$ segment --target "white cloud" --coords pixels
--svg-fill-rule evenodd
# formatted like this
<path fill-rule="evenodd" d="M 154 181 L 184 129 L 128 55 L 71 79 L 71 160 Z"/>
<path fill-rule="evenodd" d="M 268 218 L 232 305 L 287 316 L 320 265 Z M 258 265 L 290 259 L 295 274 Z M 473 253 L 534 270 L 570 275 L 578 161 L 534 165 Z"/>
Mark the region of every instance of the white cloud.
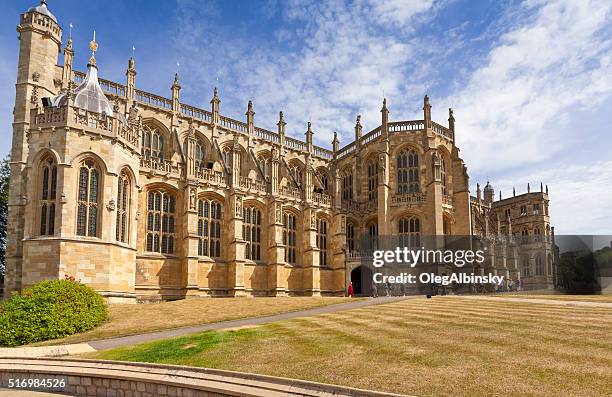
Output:
<path fill-rule="evenodd" d="M 578 1 L 528 2 L 525 13 L 535 10 L 536 16 L 532 20 L 525 18 L 527 22 L 507 32 L 491 50 L 486 64 L 474 71 L 466 86 L 451 96 L 456 108 L 459 125 L 459 142 L 472 170 L 480 171 L 493 166 L 499 170 L 539 161 L 566 149 L 561 142 L 573 132 L 553 129 L 550 123 L 579 108 L 596 106 L 612 95 L 612 64 L 611 60 L 612 42 L 610 38 L 612 17 L 612 4 L 608 1 Z"/>
<path fill-rule="evenodd" d="M 330 146 L 333 131 L 337 129 L 345 145 L 352 137 L 352 128 L 357 113 L 364 113 L 362 118 L 366 131 L 380 124 L 380 108 L 384 91 L 397 110 L 406 100 L 405 90 L 410 84 L 406 77 L 408 64 L 417 56 L 415 43 L 398 36 L 390 26 L 380 27 L 390 21 L 407 26 L 411 25 L 411 18 L 431 8 L 433 2 L 411 2 L 399 1 L 382 4 L 377 1 L 356 2 L 350 5 L 340 1 L 323 3 L 306 1 L 290 1 L 282 11 L 285 22 L 295 29 L 289 30 L 284 25 L 275 34 L 275 38 L 288 47 L 276 50 L 271 47 L 258 49 L 251 46 L 255 43 L 229 39 L 202 28 L 199 22 L 204 16 L 195 14 L 189 2 L 179 12 L 181 30 L 177 42 L 183 53 L 192 53 L 206 47 L 206 51 L 214 54 L 218 65 L 202 64 L 191 67 L 190 73 L 206 81 L 196 85 L 211 84 L 210 69 L 216 69 L 224 81 L 231 80 L 226 86 L 221 82 L 221 98 L 224 102 L 222 111 L 241 115 L 249 95 L 253 97 L 258 123 L 273 128 L 281 109 L 285 112 L 289 133 L 301 137 L 308 121 L 312 121 L 317 143 Z"/>

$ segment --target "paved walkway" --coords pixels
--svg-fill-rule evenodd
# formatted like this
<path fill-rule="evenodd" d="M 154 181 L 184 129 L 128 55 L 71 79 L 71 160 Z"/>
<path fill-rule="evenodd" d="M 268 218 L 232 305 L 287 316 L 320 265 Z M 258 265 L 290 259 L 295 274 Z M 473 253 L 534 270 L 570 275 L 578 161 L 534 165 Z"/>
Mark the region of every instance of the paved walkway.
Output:
<path fill-rule="evenodd" d="M 584 301 L 567 300 L 557 299 L 531 298 L 508 297 L 498 296 L 461 295 L 450 295 L 447 297 L 459 298 L 463 298 L 477 300 L 499 301 L 542 304 L 570 306 L 582 306 L 604 308 L 608 308 L 612 309 L 612 303 L 606 302 Z"/>
<path fill-rule="evenodd" d="M 400 300 L 409 299 L 422 298 L 422 296 L 407 296 L 405 297 L 388 297 L 370 298 L 353 302 L 337 304 L 298 311 L 259 317 L 248 318 L 236 320 L 178 328 L 128 336 L 105 339 L 90 342 L 87 344 L 96 350 L 102 350 L 131 345 L 195 333 L 212 330 L 218 330 L 257 325 L 295 318 L 349 310 L 369 306 L 395 302 Z"/>

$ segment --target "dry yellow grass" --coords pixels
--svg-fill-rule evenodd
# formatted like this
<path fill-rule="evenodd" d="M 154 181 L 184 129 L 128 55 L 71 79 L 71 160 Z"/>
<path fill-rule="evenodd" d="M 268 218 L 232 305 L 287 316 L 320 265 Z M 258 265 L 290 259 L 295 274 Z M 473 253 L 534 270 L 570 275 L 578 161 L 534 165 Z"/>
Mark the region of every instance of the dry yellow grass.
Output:
<path fill-rule="evenodd" d="M 202 366 L 304 379 L 342 385 L 422 396 L 609 396 L 612 379 L 612 311 L 606 308 L 574 307 L 529 303 L 437 297 L 433 299 L 412 299 L 395 303 L 284 321 L 244 330 L 213 332 L 98 353 L 94 356 L 111 359 L 158 362 Z"/>
<path fill-rule="evenodd" d="M 544 299 L 555 300 L 574 301 L 595 302 L 608 303 L 612 303 L 612 295 L 580 295 L 558 294 L 545 294 L 539 293 L 533 294 L 525 292 L 527 293 L 512 293 L 492 294 L 487 296 L 506 297 L 518 298 L 533 299 Z"/>
<path fill-rule="evenodd" d="M 61 339 L 42 342 L 36 345 L 46 345 L 67 344 L 106 338 L 202 324 L 212 323 L 243 318 L 268 315 L 301 310 L 338 303 L 348 302 L 350 298 L 334 297 L 262 297 L 260 298 L 230 298 L 192 299 L 152 304 L 114 304 L 109 306 L 109 320 L 93 330 Z"/>

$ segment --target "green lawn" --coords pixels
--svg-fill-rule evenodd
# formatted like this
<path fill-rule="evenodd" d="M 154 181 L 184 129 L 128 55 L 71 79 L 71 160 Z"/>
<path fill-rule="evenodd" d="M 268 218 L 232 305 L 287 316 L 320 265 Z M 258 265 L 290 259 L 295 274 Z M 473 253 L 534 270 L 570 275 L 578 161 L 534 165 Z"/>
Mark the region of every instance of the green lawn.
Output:
<path fill-rule="evenodd" d="M 37 343 L 36 345 L 51 345 L 75 343 L 155 331 L 245 318 L 262 316 L 309 309 L 317 307 L 360 300 L 360 298 L 328 297 L 259 297 L 257 298 L 197 298 L 150 304 L 113 304 L 109 306 L 109 319 L 101 325 L 89 331 L 64 338 Z"/>
<path fill-rule="evenodd" d="M 508 302 L 484 301 L 439 297 L 432 299 L 412 299 L 389 304 L 278 322 L 257 327 L 219 332 L 207 332 L 191 336 L 96 353 L 88 356 L 107 359 L 167 363 L 209 367 L 303 379 L 369 389 L 424 396 L 507 396 L 526 395 L 549 396 L 608 396 L 612 382 L 612 310 L 603 308 L 577 307 Z"/>

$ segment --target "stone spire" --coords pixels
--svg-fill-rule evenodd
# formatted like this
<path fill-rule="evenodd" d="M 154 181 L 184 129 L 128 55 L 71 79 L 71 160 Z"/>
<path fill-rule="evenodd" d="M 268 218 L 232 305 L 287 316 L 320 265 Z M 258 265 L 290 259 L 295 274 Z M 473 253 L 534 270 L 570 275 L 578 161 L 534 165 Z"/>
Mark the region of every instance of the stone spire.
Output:
<path fill-rule="evenodd" d="M 96 41 L 96 33 L 94 29 L 93 34 L 93 38 L 89 45 L 89 47 L 92 52 L 89 62 L 90 65 L 95 66 L 96 66 L 95 53 L 98 49 L 98 45 Z"/>
<path fill-rule="evenodd" d="M 311 126 L 311 122 L 309 121 L 307 124 L 307 130 L 305 134 L 306 138 L 307 148 L 308 152 L 312 152 L 313 148 L 313 137 L 314 133 L 312 130 Z"/>
<path fill-rule="evenodd" d="M 432 124 L 431 113 L 431 104 L 430 104 L 428 95 L 425 95 L 423 100 L 424 104 L 423 108 L 424 114 L 425 129 L 426 128 L 431 128 Z"/>
<path fill-rule="evenodd" d="M 180 91 L 181 87 L 179 83 L 179 75 L 177 71 L 175 74 L 173 85 L 171 86 L 172 94 L 173 111 L 177 113 L 180 109 Z"/>
<path fill-rule="evenodd" d="M 247 123 L 249 126 L 254 125 L 254 117 L 255 113 L 253 109 L 253 104 L 251 100 L 249 100 L 247 106 L 247 111 L 245 114 L 247 117 Z"/>
<path fill-rule="evenodd" d="M 451 130 L 454 134 L 455 130 L 455 122 L 454 113 L 452 108 L 449 108 L 449 116 L 448 123 L 450 132 Z"/>
<path fill-rule="evenodd" d="M 336 131 L 334 131 L 334 137 L 332 143 L 333 150 L 334 154 L 339 151 L 339 141 L 338 136 Z"/>
<path fill-rule="evenodd" d="M 278 128 L 278 135 L 284 138 L 285 134 L 285 129 L 286 123 L 284 120 L 284 116 L 283 111 L 280 111 L 279 114 L 279 120 L 277 124 Z"/>
<path fill-rule="evenodd" d="M 357 115 L 355 127 L 355 144 L 359 146 L 359 142 L 362 135 L 362 126 L 360 121 L 361 119 L 361 115 Z"/>
<path fill-rule="evenodd" d="M 527 186 L 527 192 L 530 193 L 530 183 L 528 183 Z"/>
<path fill-rule="evenodd" d="M 388 139 L 388 123 L 389 111 L 387 107 L 387 102 L 386 98 L 383 98 L 383 105 L 381 111 L 381 121 L 382 135 L 386 138 L 384 139 Z"/>
<path fill-rule="evenodd" d="M 516 195 L 516 191 L 514 186 L 513 188 L 513 197 L 517 196 Z"/>
<path fill-rule="evenodd" d="M 67 89 L 68 83 L 72 81 L 73 61 L 74 55 L 72 35 L 72 23 L 69 24 L 70 30 L 69 36 L 66 47 L 65 47 L 63 52 L 64 58 L 64 63 L 62 77 L 62 86 Z"/>
<path fill-rule="evenodd" d="M 214 123 L 218 123 L 219 117 L 219 105 L 221 101 L 220 100 L 218 96 L 218 90 L 216 86 L 215 85 L 213 93 L 213 97 L 210 102 L 212 106 L 213 122 Z"/>

